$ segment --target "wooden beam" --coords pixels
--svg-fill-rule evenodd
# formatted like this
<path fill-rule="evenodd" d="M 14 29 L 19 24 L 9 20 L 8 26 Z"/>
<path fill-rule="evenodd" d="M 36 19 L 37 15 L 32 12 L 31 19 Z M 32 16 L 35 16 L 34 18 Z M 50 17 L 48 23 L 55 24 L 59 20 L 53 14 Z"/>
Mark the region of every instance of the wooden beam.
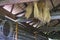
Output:
<path fill-rule="evenodd" d="M 11 13 L 1 7 L 0 8 L 0 14 L 6 16 L 7 16 L 13 19 L 16 19 L 16 17 Z"/>
<path fill-rule="evenodd" d="M 25 10 L 22 11 L 22 12 L 15 14 L 15 16 L 19 15 L 20 14 L 25 13 Z"/>
<path fill-rule="evenodd" d="M 20 3 L 27 2 L 37 1 L 39 0 L 0 0 L 0 7 L 1 5 L 12 4 Z"/>

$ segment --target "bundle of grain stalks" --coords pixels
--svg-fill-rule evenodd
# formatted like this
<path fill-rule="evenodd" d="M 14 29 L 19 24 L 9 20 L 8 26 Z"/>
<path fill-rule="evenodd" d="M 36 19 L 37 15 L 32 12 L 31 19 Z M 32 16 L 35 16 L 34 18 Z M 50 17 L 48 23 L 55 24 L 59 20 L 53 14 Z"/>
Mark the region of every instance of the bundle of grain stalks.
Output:
<path fill-rule="evenodd" d="M 26 13 L 25 16 L 27 19 L 31 16 L 32 12 L 33 11 L 34 13 L 34 18 L 38 19 L 39 20 L 43 23 L 47 23 L 50 22 L 51 18 L 49 10 L 48 4 L 46 0 L 41 0 L 37 2 L 36 1 L 31 4 L 32 3 L 28 4 L 28 5 L 26 9 Z M 34 10 L 33 10 L 32 9 L 34 5 Z"/>
<path fill-rule="evenodd" d="M 26 12 L 25 17 L 28 19 L 30 17 L 33 10 L 33 6 L 32 3 L 29 3 L 26 9 Z"/>

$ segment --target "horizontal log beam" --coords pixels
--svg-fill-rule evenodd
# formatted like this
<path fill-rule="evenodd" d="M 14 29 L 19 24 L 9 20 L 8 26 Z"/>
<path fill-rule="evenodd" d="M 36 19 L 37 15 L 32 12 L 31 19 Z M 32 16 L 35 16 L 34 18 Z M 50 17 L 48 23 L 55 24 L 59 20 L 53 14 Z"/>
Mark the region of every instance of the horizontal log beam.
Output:
<path fill-rule="evenodd" d="M 1 7 L 0 8 L 0 14 L 6 16 L 7 16 L 13 19 L 16 19 L 16 17 L 11 13 Z"/>
<path fill-rule="evenodd" d="M 27 2 L 37 1 L 39 0 L 0 0 L 0 7 L 1 5 L 12 4 L 20 3 Z"/>

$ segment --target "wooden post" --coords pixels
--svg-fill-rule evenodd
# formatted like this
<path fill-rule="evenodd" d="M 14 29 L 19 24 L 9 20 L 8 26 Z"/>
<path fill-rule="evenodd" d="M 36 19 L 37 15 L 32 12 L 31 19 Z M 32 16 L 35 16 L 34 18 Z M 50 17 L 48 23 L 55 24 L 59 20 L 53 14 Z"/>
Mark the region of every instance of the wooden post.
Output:
<path fill-rule="evenodd" d="M 18 23 L 16 21 L 16 33 L 15 40 L 18 40 Z"/>
<path fill-rule="evenodd" d="M 35 40 L 37 40 L 37 33 L 39 32 L 35 31 L 34 34 Z"/>

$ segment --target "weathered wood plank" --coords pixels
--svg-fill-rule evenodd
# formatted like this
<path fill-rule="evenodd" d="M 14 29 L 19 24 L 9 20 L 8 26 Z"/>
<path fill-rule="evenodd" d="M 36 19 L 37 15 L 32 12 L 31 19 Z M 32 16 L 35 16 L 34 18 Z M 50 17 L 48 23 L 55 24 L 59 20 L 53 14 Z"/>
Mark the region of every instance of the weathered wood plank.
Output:
<path fill-rule="evenodd" d="M 0 0 L 0 7 L 1 5 L 12 4 L 20 3 L 27 2 L 37 1 L 39 0 Z"/>

